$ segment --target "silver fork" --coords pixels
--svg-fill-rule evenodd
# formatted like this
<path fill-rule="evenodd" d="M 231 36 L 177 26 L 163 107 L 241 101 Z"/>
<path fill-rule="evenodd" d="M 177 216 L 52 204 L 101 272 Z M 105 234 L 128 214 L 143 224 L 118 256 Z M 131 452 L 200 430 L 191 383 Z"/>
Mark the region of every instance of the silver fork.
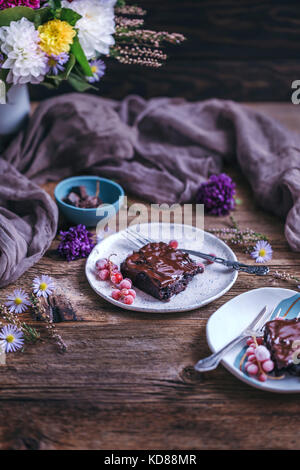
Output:
<path fill-rule="evenodd" d="M 239 335 L 226 345 L 217 352 L 203 359 L 198 361 L 194 367 L 197 371 L 202 372 L 213 370 L 216 368 L 222 359 L 234 346 L 243 341 L 248 337 L 253 336 L 258 336 L 262 335 L 264 326 L 273 313 L 273 309 L 269 313 L 267 309 L 266 305 L 261 311 L 255 318 Z"/>
<path fill-rule="evenodd" d="M 186 253 L 214 262 L 224 265 L 229 268 L 239 271 L 246 272 L 246 273 L 261 276 L 268 274 L 270 268 L 267 266 L 247 265 L 236 261 L 226 260 L 222 258 L 204 253 L 192 250 L 186 249 L 181 249 Z M 129 228 L 124 232 L 121 232 L 123 236 L 131 241 L 138 249 L 145 244 L 154 242 L 154 240 L 150 238 L 145 237 L 133 230 Z"/>

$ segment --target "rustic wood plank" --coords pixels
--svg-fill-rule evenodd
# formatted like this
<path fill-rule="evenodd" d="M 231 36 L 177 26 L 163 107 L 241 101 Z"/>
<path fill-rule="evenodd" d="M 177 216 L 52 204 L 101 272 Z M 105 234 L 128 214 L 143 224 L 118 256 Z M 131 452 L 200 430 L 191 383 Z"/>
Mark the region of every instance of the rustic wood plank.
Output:
<path fill-rule="evenodd" d="M 147 98 L 161 95 L 172 96 L 181 96 L 190 100 L 204 99 L 212 97 L 242 101 L 290 101 L 292 81 L 300 78 L 299 56 L 300 52 L 300 8 L 298 0 L 290 0 L 283 2 L 279 0 L 200 0 L 166 0 L 162 3 L 155 0 L 142 0 L 138 3 L 149 11 L 146 20 L 146 27 L 151 29 L 181 32 L 186 35 L 187 40 L 183 45 L 165 47 L 170 60 L 160 70 L 122 65 L 107 59 L 107 73 L 101 82 L 98 94 L 119 100 L 131 93 L 139 94 Z M 40 100 L 53 95 L 71 91 L 69 85 L 65 85 L 57 91 L 51 92 L 40 86 L 31 87 L 32 99 Z"/>
<path fill-rule="evenodd" d="M 206 307 L 182 314 L 145 314 L 125 311 L 104 301 L 91 290 L 84 276 L 84 259 L 69 263 L 59 258 L 55 251 L 57 239 L 45 256 L 14 285 L 1 290 L 1 298 L 15 287 L 29 288 L 33 277 L 42 273 L 50 274 L 55 278 L 71 300 L 81 321 L 60 323 L 56 327 L 69 347 L 68 352 L 62 355 L 46 337 L 41 322 L 30 322 L 42 331 L 43 342 L 34 346 L 26 346 L 25 352 L 7 356 L 7 367 L 0 367 L 0 449 L 212 449 L 267 449 L 300 449 L 299 436 L 300 426 L 297 418 L 300 411 L 299 395 L 284 396 L 261 392 L 239 381 L 222 367 L 210 373 L 198 374 L 193 370 L 193 363 L 209 353 L 205 337 L 206 322 L 212 313 L 232 297 L 253 288 L 264 286 L 291 287 L 282 281 L 274 281 L 270 278 L 263 279 L 240 274 L 236 283 L 226 295 Z M 244 201 L 234 215 L 242 227 L 249 226 L 267 234 L 272 242 L 274 253 L 271 267 L 300 275 L 300 255 L 290 251 L 284 237 L 282 221 L 258 208 L 254 201 L 248 184 L 236 169 L 227 169 L 238 184 L 238 197 Z M 265 111 L 296 129 L 300 122 L 300 115 L 295 114 L 290 123 L 290 105 L 251 105 L 253 107 Z M 228 218 L 205 217 L 205 227 L 223 227 Z M 237 252 L 242 261 L 251 262 L 248 255 Z M 50 183 L 45 186 L 51 195 L 56 183 Z"/>

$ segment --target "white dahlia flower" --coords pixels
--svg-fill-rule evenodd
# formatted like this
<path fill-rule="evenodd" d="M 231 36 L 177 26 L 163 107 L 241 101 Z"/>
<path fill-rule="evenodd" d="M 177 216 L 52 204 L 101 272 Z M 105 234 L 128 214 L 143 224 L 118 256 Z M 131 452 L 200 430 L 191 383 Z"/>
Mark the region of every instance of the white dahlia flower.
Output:
<path fill-rule="evenodd" d="M 6 69 L 10 69 L 7 78 L 7 83 L 20 84 L 24 84 L 29 82 L 34 84 L 39 83 L 43 80 L 47 70 L 47 55 L 39 48 L 39 36 L 33 24 L 24 17 L 18 21 L 12 21 L 9 26 L 0 27 L 0 36 L 1 50 L 7 57 L 2 67 Z"/>
<path fill-rule="evenodd" d="M 62 0 L 62 7 L 73 9 L 83 17 L 77 21 L 76 26 L 80 43 L 84 51 L 86 56 L 89 60 L 96 57 L 100 54 L 108 54 L 110 46 L 114 44 L 114 40 L 113 35 L 115 31 L 114 10 L 114 6 L 117 0 L 74 0 L 70 3 L 66 0 Z"/>

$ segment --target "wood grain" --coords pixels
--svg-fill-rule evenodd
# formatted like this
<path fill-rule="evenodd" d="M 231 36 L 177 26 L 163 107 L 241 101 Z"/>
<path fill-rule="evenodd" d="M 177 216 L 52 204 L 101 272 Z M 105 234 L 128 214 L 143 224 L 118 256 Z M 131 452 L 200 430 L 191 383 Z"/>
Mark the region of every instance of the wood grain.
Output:
<path fill-rule="evenodd" d="M 155 0 L 140 0 L 139 4 L 148 10 L 145 26 L 150 29 L 182 32 L 188 40 L 181 46 L 169 46 L 165 49 L 170 58 L 163 68 L 155 70 L 126 66 L 107 60 L 107 74 L 101 82 L 99 93 L 103 96 L 120 99 L 131 93 L 139 94 L 147 98 L 161 95 L 178 96 L 193 100 L 216 97 L 241 101 L 290 101 L 292 82 L 300 78 L 300 6 L 298 0 L 288 0 L 284 2 L 277 0 L 189 0 L 166 0 L 162 3 Z M 67 85 L 54 92 L 50 92 L 41 86 L 31 87 L 32 99 L 40 100 L 57 93 L 72 91 Z"/>
<path fill-rule="evenodd" d="M 80 321 L 60 323 L 56 326 L 69 347 L 67 354 L 60 354 L 44 334 L 43 325 L 39 322 L 31 322 L 43 332 L 43 342 L 34 346 L 26 346 L 25 352 L 7 356 L 7 366 L 0 368 L 0 449 L 271 449 L 299 449 L 299 422 L 300 404 L 298 395 L 276 395 L 256 390 L 239 381 L 222 367 L 210 373 L 198 374 L 192 369 L 195 362 L 209 353 L 205 337 L 206 322 L 213 312 L 231 298 L 250 289 L 265 286 L 292 287 L 284 282 L 241 274 L 230 292 L 206 307 L 182 314 L 145 314 L 125 311 L 104 301 L 91 290 L 84 276 L 84 259 L 68 263 L 60 259 L 55 252 L 57 240 L 37 265 L 30 269 L 16 284 L 0 291 L 2 298 L 15 287 L 29 288 L 33 277 L 44 272 L 54 277 L 71 300 Z M 273 267 L 300 276 L 300 255 L 290 251 L 283 235 L 283 222 L 259 209 L 254 202 L 248 185 L 236 169 L 227 169 L 237 182 L 239 197 L 243 202 L 234 215 L 243 228 L 250 226 L 268 235 L 274 248 Z M 250 105 L 290 123 L 290 106 L 274 105 Z M 224 226 L 229 218 L 205 217 L 205 227 Z M 248 256 L 238 253 L 240 261 L 250 262 Z M 292 126 L 299 127 L 299 115 L 295 115 Z M 54 184 L 49 184 L 47 189 L 52 195 Z"/>

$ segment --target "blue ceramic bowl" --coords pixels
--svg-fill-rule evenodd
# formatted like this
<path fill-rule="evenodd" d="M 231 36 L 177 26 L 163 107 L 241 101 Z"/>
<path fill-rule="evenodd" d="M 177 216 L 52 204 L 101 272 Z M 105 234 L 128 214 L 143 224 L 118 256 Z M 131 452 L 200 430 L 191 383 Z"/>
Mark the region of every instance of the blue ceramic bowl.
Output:
<path fill-rule="evenodd" d="M 96 227 L 99 221 L 105 217 L 110 217 L 119 211 L 124 199 L 124 191 L 122 187 L 115 182 L 105 178 L 94 176 L 78 176 L 65 179 L 56 186 L 54 193 L 56 201 L 61 212 L 69 221 L 76 225 L 83 224 L 88 227 Z M 104 204 L 110 204 L 115 210 L 103 211 L 102 215 L 97 215 L 97 208 L 80 208 L 67 204 L 63 200 L 69 193 L 72 188 L 78 186 L 85 186 L 86 190 L 89 195 L 95 195 L 98 180 L 100 183 L 100 191 L 99 195 Z"/>

